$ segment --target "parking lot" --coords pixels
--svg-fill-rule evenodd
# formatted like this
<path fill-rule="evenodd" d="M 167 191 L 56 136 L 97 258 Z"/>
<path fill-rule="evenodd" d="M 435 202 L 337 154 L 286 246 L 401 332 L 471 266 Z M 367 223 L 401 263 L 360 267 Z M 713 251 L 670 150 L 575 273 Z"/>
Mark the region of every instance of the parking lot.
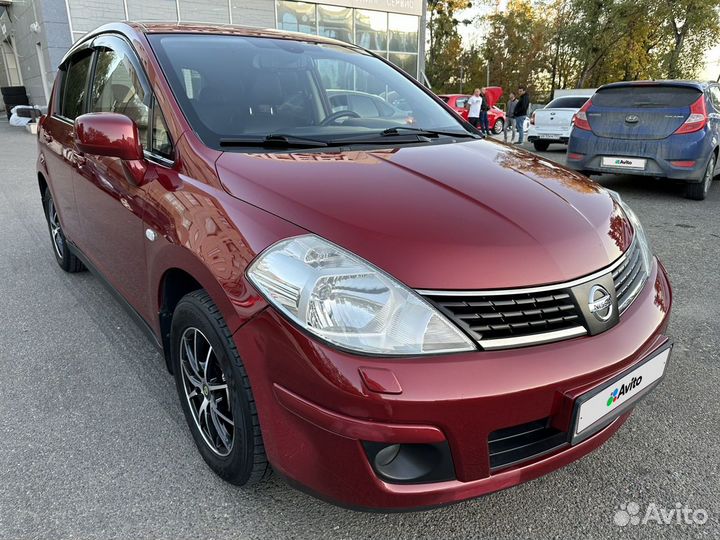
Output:
<path fill-rule="evenodd" d="M 0 376 L 0 538 L 307 538 L 616 538 L 720 538 L 720 399 L 720 283 L 720 180 L 703 203 L 684 199 L 682 185 L 624 176 L 598 176 L 599 183 L 620 193 L 642 219 L 653 247 L 668 269 L 674 288 L 674 310 L 669 331 L 676 343 L 665 381 L 643 401 L 631 419 L 608 443 L 587 457 L 546 477 L 479 499 L 429 511 L 401 514 L 368 514 L 337 508 L 291 488 L 276 477 L 259 486 L 243 489 L 224 483 L 205 466 L 193 443 L 179 405 L 173 381 L 159 353 L 120 306 L 90 273 L 67 275 L 55 264 L 37 190 L 34 137 L 0 120 L 0 268 L 1 284 Z M 621 525 L 627 503 L 637 503 L 641 518 L 650 504 L 667 511 L 681 506 L 705 511 L 709 519 L 705 524 L 655 523 Z M 563 163 L 565 147 L 553 145 L 543 157 Z"/>

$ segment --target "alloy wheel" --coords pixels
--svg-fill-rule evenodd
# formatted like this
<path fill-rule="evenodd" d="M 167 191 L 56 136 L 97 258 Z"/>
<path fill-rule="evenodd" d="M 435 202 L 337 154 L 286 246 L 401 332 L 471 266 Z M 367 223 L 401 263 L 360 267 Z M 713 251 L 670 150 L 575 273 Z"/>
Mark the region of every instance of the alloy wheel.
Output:
<path fill-rule="evenodd" d="M 180 361 L 184 391 L 194 421 L 205 442 L 212 451 L 220 456 L 228 456 L 232 450 L 235 438 L 235 426 L 230 399 L 230 393 L 226 379 L 214 349 L 204 334 L 196 327 L 189 327 L 182 334 L 180 345 Z"/>
<path fill-rule="evenodd" d="M 65 251 L 65 243 L 56 209 L 52 198 L 49 202 L 48 215 L 53 246 L 59 258 L 62 259 Z"/>

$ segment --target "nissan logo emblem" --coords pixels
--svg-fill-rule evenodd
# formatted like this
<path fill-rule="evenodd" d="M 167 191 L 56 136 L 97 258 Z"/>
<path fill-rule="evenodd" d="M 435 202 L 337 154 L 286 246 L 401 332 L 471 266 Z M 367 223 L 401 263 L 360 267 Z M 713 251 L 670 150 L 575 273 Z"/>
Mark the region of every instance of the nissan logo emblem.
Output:
<path fill-rule="evenodd" d="M 588 306 L 591 313 L 600 321 L 604 322 L 611 318 L 613 311 L 613 306 L 612 297 L 608 291 L 601 285 L 595 285 L 590 289 Z"/>
<path fill-rule="evenodd" d="M 625 117 L 625 122 L 630 123 L 636 123 L 639 121 L 639 117 L 637 115 L 633 114 L 630 114 Z"/>

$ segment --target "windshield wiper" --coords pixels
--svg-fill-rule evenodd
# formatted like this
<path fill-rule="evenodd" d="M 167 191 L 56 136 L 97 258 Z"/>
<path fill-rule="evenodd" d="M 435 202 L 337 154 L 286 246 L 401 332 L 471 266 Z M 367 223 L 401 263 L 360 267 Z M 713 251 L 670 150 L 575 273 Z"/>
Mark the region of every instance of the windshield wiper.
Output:
<path fill-rule="evenodd" d="M 220 146 L 249 147 L 301 148 L 313 148 L 328 147 L 327 143 L 323 141 L 315 139 L 311 139 L 282 134 L 271 134 L 264 137 L 230 138 L 220 138 L 219 142 Z"/>
<path fill-rule="evenodd" d="M 464 138 L 474 138 L 478 139 L 482 137 L 468 132 L 459 132 L 427 129 L 410 127 L 411 126 L 398 126 L 385 129 L 381 132 L 381 136 L 392 136 L 401 134 L 401 131 L 408 131 L 424 136 L 446 136 Z"/>

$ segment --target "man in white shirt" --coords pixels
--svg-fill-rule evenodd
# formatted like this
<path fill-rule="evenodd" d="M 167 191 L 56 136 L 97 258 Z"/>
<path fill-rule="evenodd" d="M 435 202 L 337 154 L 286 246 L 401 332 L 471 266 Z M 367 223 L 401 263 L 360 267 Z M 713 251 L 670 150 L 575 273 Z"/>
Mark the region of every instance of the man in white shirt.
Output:
<path fill-rule="evenodd" d="M 481 107 L 483 100 L 480 89 L 476 88 L 474 91 L 473 95 L 468 98 L 465 105 L 465 109 L 469 111 L 468 114 L 468 120 L 474 127 L 478 127 L 480 120 Z"/>

